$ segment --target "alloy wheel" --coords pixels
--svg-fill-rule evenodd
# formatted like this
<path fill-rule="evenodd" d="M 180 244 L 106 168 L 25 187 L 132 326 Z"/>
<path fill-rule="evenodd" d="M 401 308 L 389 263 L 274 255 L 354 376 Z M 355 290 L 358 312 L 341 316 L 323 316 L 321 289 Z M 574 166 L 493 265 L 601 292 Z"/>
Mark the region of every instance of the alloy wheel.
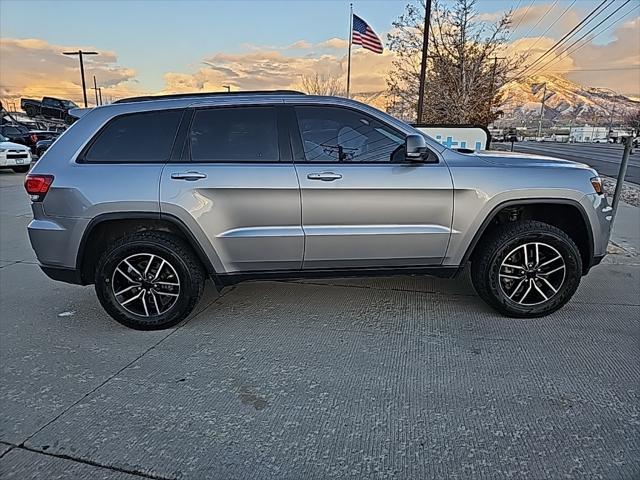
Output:
<path fill-rule="evenodd" d="M 546 302 L 558 293 L 565 280 L 566 267 L 564 259 L 557 249 L 548 244 L 540 242 L 530 242 L 520 245 L 509 252 L 500 265 L 499 274 L 499 281 L 502 292 L 508 299 L 522 306 L 533 306 Z"/>
<path fill-rule="evenodd" d="M 119 305 L 127 311 L 135 315 L 146 317 L 159 316 L 170 310 L 178 300 L 180 293 L 180 281 L 175 269 L 169 261 L 156 254 L 146 253 L 138 253 L 127 257 L 118 264 L 113 272 L 111 285 L 114 296 Z"/>

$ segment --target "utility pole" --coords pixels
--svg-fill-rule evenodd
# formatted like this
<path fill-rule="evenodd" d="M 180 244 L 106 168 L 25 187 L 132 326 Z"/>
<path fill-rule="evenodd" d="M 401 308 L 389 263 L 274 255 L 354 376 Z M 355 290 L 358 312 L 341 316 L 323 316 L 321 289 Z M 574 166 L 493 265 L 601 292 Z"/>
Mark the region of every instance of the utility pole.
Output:
<path fill-rule="evenodd" d="M 99 104 L 102 105 L 103 103 L 102 98 L 101 87 L 98 88 L 99 100 Z"/>
<path fill-rule="evenodd" d="M 95 101 L 97 107 L 99 104 L 98 93 L 98 89 L 97 84 L 96 77 L 97 76 L 93 75 L 93 79 L 94 87 L 93 87 L 95 95 Z"/>
<path fill-rule="evenodd" d="M 489 119 L 491 115 L 495 85 L 495 77 L 497 65 L 497 60 L 504 60 L 504 57 L 500 57 L 494 56 L 493 66 L 492 67 L 491 82 L 490 95 L 488 103 L 487 119 Z"/>
<path fill-rule="evenodd" d="M 630 154 L 632 149 L 632 137 L 627 136 L 622 139 L 625 145 L 622 159 L 618 175 L 615 189 L 613 198 L 612 211 L 612 222 L 614 222 L 617 211 L 621 193 L 625 178 Z"/>
<path fill-rule="evenodd" d="M 83 59 L 83 55 L 97 55 L 98 52 L 91 51 L 87 51 L 77 50 L 79 51 L 67 52 L 63 52 L 63 55 L 72 56 L 78 55 L 79 59 L 81 75 L 84 104 L 85 108 L 89 107 L 88 106 L 84 70 Z"/>
<path fill-rule="evenodd" d="M 612 131 L 613 120 L 615 112 L 615 107 L 616 105 L 615 98 L 618 94 L 617 92 L 611 89 L 607 88 L 601 88 L 603 87 L 599 88 L 602 90 L 606 90 L 614 95 L 611 100 L 610 104 L 611 106 L 609 114 L 609 118 L 607 136 L 607 143 L 610 140 Z"/>
<path fill-rule="evenodd" d="M 426 0 L 425 9 L 425 16 L 423 32 L 423 41 L 422 56 L 420 74 L 420 79 L 418 97 L 418 102 L 416 119 L 416 123 L 421 123 L 424 110 L 424 99 L 426 76 L 428 52 L 429 26 L 430 25 L 431 9 L 432 0 Z"/>
<path fill-rule="evenodd" d="M 608 143 L 611 137 L 612 129 L 613 116 L 615 111 L 615 102 L 614 102 L 611 110 L 610 115 L 608 127 L 607 136 L 607 141 Z"/>
<path fill-rule="evenodd" d="M 548 83 L 544 82 L 544 87 L 542 99 L 540 115 L 538 129 L 537 137 L 540 138 L 541 136 L 544 111 L 545 99 L 546 101 L 547 84 Z"/>

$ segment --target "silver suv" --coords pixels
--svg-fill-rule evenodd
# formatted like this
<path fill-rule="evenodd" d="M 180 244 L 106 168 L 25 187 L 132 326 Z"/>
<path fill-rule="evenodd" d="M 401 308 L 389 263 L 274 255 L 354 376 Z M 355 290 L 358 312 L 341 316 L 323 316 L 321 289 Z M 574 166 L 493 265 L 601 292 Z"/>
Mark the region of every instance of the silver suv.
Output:
<path fill-rule="evenodd" d="M 405 274 L 457 275 L 470 260 L 472 280 L 479 295 L 496 310 L 513 317 L 535 317 L 549 314 L 564 305 L 576 290 L 582 276 L 606 254 L 612 212 L 595 171 L 584 165 L 552 158 L 492 152 L 464 153 L 448 149 L 407 124 L 369 106 L 344 98 L 313 96 L 283 91 L 239 94 L 198 94 L 132 98 L 89 110 L 51 146 L 26 179 L 34 217 L 27 230 L 43 271 L 53 279 L 84 285 L 93 283 L 101 304 L 114 319 L 135 329 L 161 329 L 177 324 L 191 312 L 201 296 L 205 279 L 210 276 L 219 288 L 247 279 Z"/>

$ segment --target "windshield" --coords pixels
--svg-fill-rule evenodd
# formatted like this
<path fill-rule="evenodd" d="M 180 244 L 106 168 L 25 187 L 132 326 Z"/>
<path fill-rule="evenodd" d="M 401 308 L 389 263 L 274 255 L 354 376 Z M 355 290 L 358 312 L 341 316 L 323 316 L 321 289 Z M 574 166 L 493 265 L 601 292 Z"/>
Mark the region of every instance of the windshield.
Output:
<path fill-rule="evenodd" d="M 63 100 L 62 102 L 65 107 L 70 108 L 77 108 L 77 104 L 74 103 L 74 102 L 67 100 Z"/>

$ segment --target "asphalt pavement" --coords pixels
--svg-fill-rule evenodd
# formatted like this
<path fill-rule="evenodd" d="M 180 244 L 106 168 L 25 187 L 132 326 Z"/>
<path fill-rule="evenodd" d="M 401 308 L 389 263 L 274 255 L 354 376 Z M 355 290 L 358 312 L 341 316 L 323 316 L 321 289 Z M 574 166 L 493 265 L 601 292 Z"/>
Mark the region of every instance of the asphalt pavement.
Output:
<path fill-rule="evenodd" d="M 525 153 L 531 153 L 556 157 L 587 164 L 593 167 L 601 174 L 617 178 L 622 158 L 624 146 L 620 144 L 605 144 L 575 143 L 569 144 L 550 142 L 515 142 L 514 151 Z M 636 184 L 640 184 L 640 150 L 634 148 L 634 152 L 630 157 L 627 170 L 626 181 Z"/>
<path fill-rule="evenodd" d="M 55 283 L 40 272 L 24 231 L 30 219 L 28 200 L 21 186 L 24 175 L 0 172 L 0 477 L 4 479 L 184 479 L 384 479 L 557 479 L 640 479 L 640 360 L 640 258 L 631 254 L 610 255 L 583 280 L 575 297 L 565 308 L 543 319 L 507 319 L 490 310 L 474 293 L 467 274 L 454 281 L 420 277 L 245 283 L 217 294 L 210 286 L 192 318 L 175 328 L 158 332 L 133 332 L 111 320 L 101 309 L 92 288 Z"/>

